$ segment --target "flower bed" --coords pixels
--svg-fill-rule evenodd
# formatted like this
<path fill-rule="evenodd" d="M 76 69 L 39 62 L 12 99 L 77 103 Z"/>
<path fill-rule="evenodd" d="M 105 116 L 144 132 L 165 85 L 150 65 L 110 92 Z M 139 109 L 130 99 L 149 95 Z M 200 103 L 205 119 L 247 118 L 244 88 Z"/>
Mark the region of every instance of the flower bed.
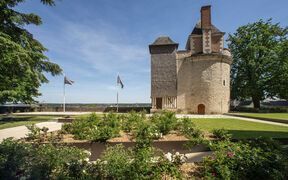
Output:
<path fill-rule="evenodd" d="M 21 142 L 7 139 L 0 144 L 0 175 L 5 179 L 16 179 L 26 177 L 30 179 L 164 179 L 194 179 L 258 179 L 288 179 L 288 150 L 281 147 L 277 142 L 262 138 L 254 140 L 231 142 L 231 137 L 226 130 L 222 129 L 213 130 L 213 140 L 210 133 L 206 133 L 199 130 L 189 118 L 177 120 L 174 113 L 168 112 L 158 115 L 154 115 L 147 120 L 144 112 L 140 113 L 131 112 L 126 115 L 120 115 L 110 112 L 101 119 L 94 114 L 85 119 L 74 120 L 70 125 L 64 125 L 61 131 L 49 133 L 46 127 L 41 129 L 34 126 L 29 126 L 30 132 L 27 139 Z M 185 158 L 182 154 L 195 151 L 204 151 L 208 146 L 214 153 L 206 157 L 202 163 L 184 163 Z"/>

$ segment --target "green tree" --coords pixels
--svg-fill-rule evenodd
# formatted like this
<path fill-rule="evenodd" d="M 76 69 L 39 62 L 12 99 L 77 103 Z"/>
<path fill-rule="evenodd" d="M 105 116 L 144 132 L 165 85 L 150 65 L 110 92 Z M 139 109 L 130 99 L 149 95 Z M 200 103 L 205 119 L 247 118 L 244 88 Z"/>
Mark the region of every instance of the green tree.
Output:
<path fill-rule="evenodd" d="M 261 20 L 257 22 L 239 27 L 236 32 L 228 37 L 228 46 L 232 53 L 234 60 L 231 67 L 231 98 L 234 99 L 243 100 L 251 97 L 255 108 L 260 108 L 260 101 L 268 97 L 288 98 L 288 42 L 287 37 L 288 31 L 288 27 L 282 28 L 279 23 L 273 24 L 271 19 L 265 21 Z"/>
<path fill-rule="evenodd" d="M 31 103 L 35 102 L 34 98 L 41 95 L 38 90 L 42 83 L 46 83 L 49 82 L 43 73 L 51 73 L 53 76 L 61 74 L 62 70 L 57 64 L 50 62 L 43 52 L 47 50 L 40 42 L 33 38 L 33 35 L 26 30 L 23 26 L 31 24 L 38 25 L 42 24 L 41 18 L 33 13 L 27 14 L 15 11 L 13 8 L 26 0 L 1 0 L 0 3 L 0 73 L 0 103 L 11 102 L 18 103 L 16 102 Z M 55 2 L 52 0 L 41 0 L 42 3 L 51 6 L 55 6 Z"/>

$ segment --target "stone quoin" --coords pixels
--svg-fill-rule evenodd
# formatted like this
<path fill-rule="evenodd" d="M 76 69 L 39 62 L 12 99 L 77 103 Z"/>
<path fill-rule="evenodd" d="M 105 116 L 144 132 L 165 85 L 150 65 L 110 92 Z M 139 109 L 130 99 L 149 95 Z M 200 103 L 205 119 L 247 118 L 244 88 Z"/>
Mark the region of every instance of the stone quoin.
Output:
<path fill-rule="evenodd" d="M 166 109 L 174 111 L 178 113 L 211 114 L 221 114 L 229 112 L 230 102 L 230 66 L 233 61 L 230 51 L 224 48 L 224 34 L 211 23 L 211 6 L 205 6 L 201 8 L 201 19 L 196 25 L 192 32 L 189 36 L 187 41 L 185 50 L 178 50 L 178 44 L 174 42 L 167 36 L 160 36 L 155 42 L 149 46 L 151 57 L 151 92 L 152 106 L 151 113 Z"/>

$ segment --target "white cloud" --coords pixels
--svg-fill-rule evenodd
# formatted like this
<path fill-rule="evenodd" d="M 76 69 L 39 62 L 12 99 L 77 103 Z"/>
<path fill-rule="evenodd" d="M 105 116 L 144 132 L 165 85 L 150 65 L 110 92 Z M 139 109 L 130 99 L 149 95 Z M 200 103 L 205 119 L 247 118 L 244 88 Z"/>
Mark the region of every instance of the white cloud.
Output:
<path fill-rule="evenodd" d="M 57 42 L 61 41 L 62 47 L 70 47 L 68 49 L 63 51 L 69 51 L 71 56 L 81 61 L 88 63 L 95 69 L 103 73 L 109 73 L 125 71 L 134 71 L 143 68 L 138 64 L 147 61 L 149 52 L 146 47 L 142 47 L 132 42 L 124 33 L 116 31 L 116 28 L 100 21 L 93 25 L 82 24 L 78 24 L 69 22 L 64 23 L 62 31 L 63 35 L 61 39 Z M 60 44 L 56 45 L 60 47 Z"/>
<path fill-rule="evenodd" d="M 47 56 L 50 57 L 51 61 L 59 64 L 69 78 L 75 81 L 75 84 L 67 89 L 67 102 L 115 102 L 116 93 L 116 76 L 118 71 L 125 85 L 124 91 L 121 90 L 121 97 L 119 102 L 145 102 L 150 101 L 149 96 L 149 86 L 150 58 L 149 56 L 148 45 L 139 43 L 142 37 L 136 40 L 119 27 L 114 26 L 99 20 L 94 20 L 90 22 L 71 22 L 57 17 L 55 21 L 56 29 L 37 29 L 36 38 L 43 42 L 43 45 L 49 49 Z M 44 100 L 48 102 L 62 102 L 62 84 L 63 80 L 60 78 L 53 81 L 40 89 L 44 96 L 39 98 L 39 100 Z M 59 81 L 61 83 L 59 87 L 54 84 Z"/>

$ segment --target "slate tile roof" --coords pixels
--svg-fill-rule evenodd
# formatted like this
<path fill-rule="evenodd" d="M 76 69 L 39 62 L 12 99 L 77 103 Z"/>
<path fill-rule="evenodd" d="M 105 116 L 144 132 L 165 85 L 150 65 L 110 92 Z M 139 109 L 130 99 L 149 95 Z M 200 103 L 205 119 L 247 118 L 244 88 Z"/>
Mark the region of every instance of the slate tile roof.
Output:
<path fill-rule="evenodd" d="M 199 35 L 202 34 L 201 21 L 202 20 L 199 20 L 193 30 L 191 34 L 195 34 Z M 217 28 L 213 25 L 212 25 L 211 29 L 212 27 L 212 34 L 215 33 L 224 33 L 222 32 Z"/>
<path fill-rule="evenodd" d="M 150 45 L 179 45 L 173 41 L 167 36 L 161 36 L 157 38 L 153 44 Z"/>

